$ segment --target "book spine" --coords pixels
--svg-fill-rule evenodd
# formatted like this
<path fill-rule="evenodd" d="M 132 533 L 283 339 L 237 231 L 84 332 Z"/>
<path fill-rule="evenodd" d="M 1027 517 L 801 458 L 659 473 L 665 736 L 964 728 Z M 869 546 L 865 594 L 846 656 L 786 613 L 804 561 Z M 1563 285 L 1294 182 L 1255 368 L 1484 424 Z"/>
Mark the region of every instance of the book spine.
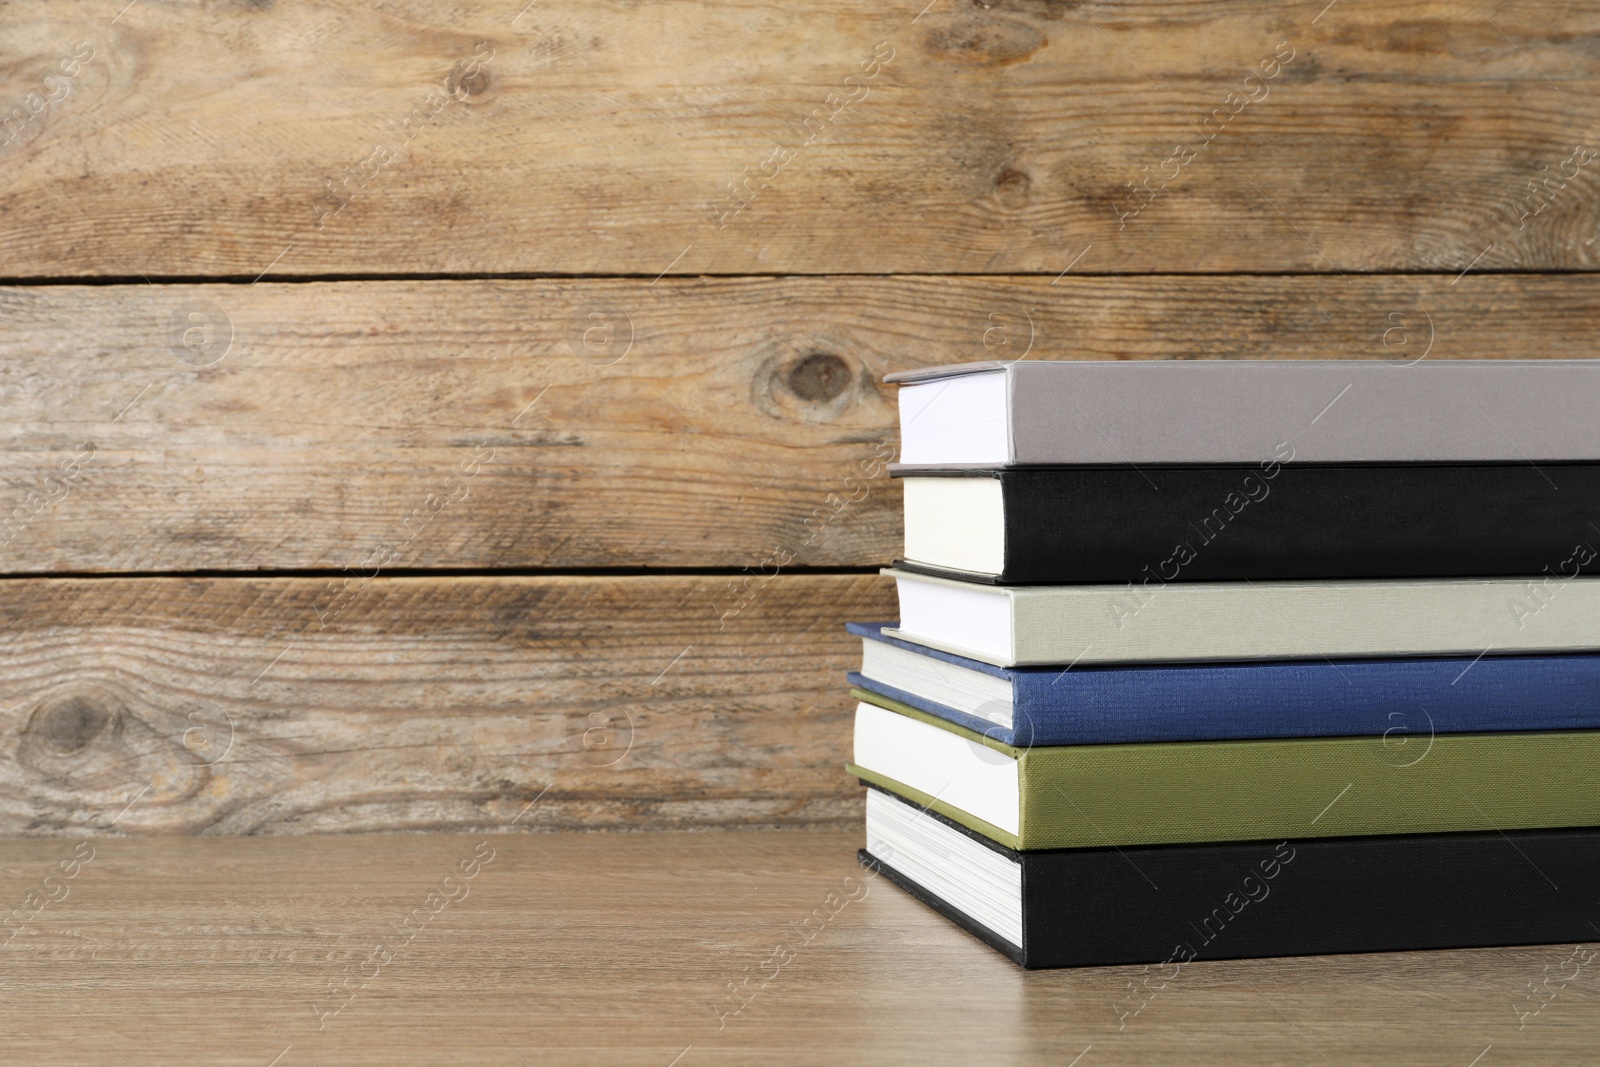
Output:
<path fill-rule="evenodd" d="M 1600 772 L 1600 731 L 1552 733 L 1435 735 L 1398 748 L 1380 737 L 1036 748 L 1019 751 L 1021 814 L 1015 847 L 1025 850 L 1252 840 L 1286 837 L 1326 837 L 1600 825 L 1600 795 L 1592 787 Z"/>
<path fill-rule="evenodd" d="M 1584 576 L 1564 583 L 1560 595 L 1532 610 L 1525 598 L 1530 582 L 1506 579 L 1474 581 L 1346 581 L 1259 583 L 1169 583 L 1156 598 L 1135 599 L 1117 585 L 1005 586 L 1012 603 L 1013 654 L 988 660 L 1003 666 L 1029 666 L 1196 662 L 1200 661 L 1475 656 L 1485 654 L 1591 652 L 1600 646 L 1600 579 Z"/>
<path fill-rule="evenodd" d="M 1578 944 L 1558 973 L 1569 982 L 1597 956 L 1582 945 L 1595 939 L 1588 909 L 1571 903 L 1600 894 L 1600 829 L 1575 829 L 1306 840 L 1284 839 L 1244 844 L 1023 854 L 1024 966 L 1049 967 L 1149 964 L 1131 992 L 1107 1005 L 1107 1021 L 1124 1025 L 1149 1002 L 1182 987 L 1188 963 L 1198 960 L 1557 943 Z M 1531 997 L 1514 999 L 1519 1015 L 1536 1013 L 1541 1001 Z M 1014 959 L 1019 955 L 991 934 L 986 940 Z"/>
<path fill-rule="evenodd" d="M 1005 409 L 1008 464 L 1013 465 L 1024 461 L 1023 443 L 1016 414 L 1019 407 L 1017 400 L 1022 372 L 1018 363 L 1007 364 L 1004 371 L 1006 377 L 1006 400 Z"/>
<path fill-rule="evenodd" d="M 1019 746 L 1355 736 L 1379 737 L 1399 762 L 1407 745 L 1423 746 L 1436 734 L 1600 729 L 1600 655 L 1557 656 L 1503 656 L 1274 663 L 1017 672 L 1013 682 L 1013 732 L 1006 742 Z M 972 726 L 926 702 L 916 705 L 966 726 Z"/>
<path fill-rule="evenodd" d="M 1600 367 L 1593 361 L 1427 361 L 1398 368 L 1378 361 L 1023 362 L 1013 365 L 1009 410 L 1017 464 L 1259 463 L 1284 444 L 1295 448 L 1301 462 L 1372 463 L 1556 462 L 1600 459 L 1600 445 L 1589 427 L 1600 402 Z"/>
<path fill-rule="evenodd" d="M 1138 600 L 1148 599 L 1172 582 L 1417 577 L 1524 577 L 1557 583 L 1600 568 L 1600 464 L 1569 464 L 1542 469 L 1527 465 L 1296 466 L 1275 461 L 1251 466 L 1167 468 L 1057 468 L 1002 471 L 1007 553 L 1000 580 L 1007 584 L 1120 583 Z"/>

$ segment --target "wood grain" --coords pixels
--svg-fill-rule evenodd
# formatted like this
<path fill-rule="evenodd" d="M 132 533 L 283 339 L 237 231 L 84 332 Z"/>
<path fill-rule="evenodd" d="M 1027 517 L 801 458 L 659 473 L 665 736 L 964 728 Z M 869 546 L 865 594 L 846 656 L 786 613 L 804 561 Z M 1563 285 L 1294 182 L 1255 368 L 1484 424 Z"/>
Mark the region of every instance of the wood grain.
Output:
<path fill-rule="evenodd" d="M 891 370 L 991 358 L 1590 357 L 1600 297 L 1579 273 L 1600 268 L 1600 134 L 1590 104 L 1600 77 L 1600 10 L 1573 0 L 1271 3 L 1267 0 L 961 0 L 893 6 L 656 0 L 441 5 L 414 0 L 226 0 L 197 4 L 21 0 L 0 16 L 0 272 L 0 293 L 0 577 L 0 737 L 0 834 L 289 834 L 309 830 L 836 825 L 859 817 L 859 795 L 840 771 L 849 731 L 840 674 L 857 655 L 841 621 L 893 615 L 887 584 L 872 575 L 791 573 L 882 564 L 900 547 L 899 495 L 882 471 L 896 444 Z M 1307 1049 L 1271 1044 L 1285 1015 L 1242 995 L 1208 1004 L 1234 1027 L 1217 1049 L 1305 1057 L 1311 1040 L 1358 1059 L 1470 1055 L 1416 1030 L 1375 1045 L 1363 982 L 1320 994 L 1350 1000 L 1354 1022 L 1296 1029 Z M 1081 1052 L 1050 1026 L 1085 989 L 1039 999 L 1004 968 L 969 1014 L 890 996 L 911 1034 L 953 1018 L 981 1018 L 1009 1056 L 1066 1062 Z M 770 1035 L 725 1044 L 713 1059 L 906 1057 L 855 998 L 827 1056 L 808 1056 L 819 1020 L 838 1017 L 836 982 L 801 995 Z M 476 1015 L 450 1031 L 400 996 L 377 1033 L 453 1038 L 443 1059 L 511 1059 L 487 1034 L 519 1030 L 473 988 Z M 256 1017 L 229 991 L 214 1026 L 186 1027 L 134 1000 L 120 1001 L 99 1056 L 156 1017 L 167 1042 L 128 1041 L 140 1061 L 229 1034 L 225 1017 Z M 20 1059 L 94 1058 L 56 1025 L 60 1004 L 22 1007 Z M 540 1049 L 580 1060 L 607 1025 L 566 1007 Z M 1091 1037 L 1099 1058 L 1195 1058 L 1176 1028 L 1138 1046 Z M 252 891 L 255 860 L 218 853 L 217 900 Z M 197 1058 L 269 1062 L 276 1024 Z M 567 878 L 561 907 L 630 908 L 633 901 Z M 916 1053 L 966 1061 L 992 1050 L 971 1030 Z M 725 576 L 554 577 L 548 571 L 725 569 Z M 666 1043 L 584 1056 L 667 1063 L 680 1033 Z M 312 1058 L 395 1060 L 354 1038 Z M 644 971 L 705 975 L 669 952 Z M 874 975 L 927 972 L 890 953 Z M 261 960 L 317 950 L 264 940 Z M 189 939 L 190 960 L 236 951 Z M 590 983 L 583 996 L 614 1006 L 616 990 Z M 674 1007 L 658 994 L 626 1024 Z"/>
<path fill-rule="evenodd" d="M 1079 269 L 1101 272 L 1593 269 L 1600 198 L 1591 170 L 1559 167 L 1578 143 L 1599 144 L 1590 105 L 1600 74 L 1600 15 L 1590 3 L 1430 1 L 1397 13 L 1379 0 L 1322 3 L 1015 0 L 877 5 L 695 0 L 464 4 L 290 0 L 187 4 L 11 3 L 0 36 L 8 132 L 0 190 L 0 253 L 8 276 L 169 276 L 429 272 L 551 272 L 577 274 L 1058 272 L 1091 246 Z M 1550 206 L 1523 227 L 1516 211 L 1528 183 L 1555 175 Z M 1161 192 L 1130 222 L 1129 184 Z M 1271 79 L 1246 82 L 1267 63 Z"/>
<path fill-rule="evenodd" d="M 1465 1067 L 1473 1062 L 1587 1063 L 1600 1030 L 1590 964 L 1532 1015 L 1527 985 L 1566 973 L 1572 945 L 1191 964 L 1141 1006 L 1130 990 L 1145 977 L 1139 966 L 1027 973 L 853 862 L 858 831 L 724 832 L 641 834 L 520 834 L 100 840 L 65 889 L 0 950 L 11 995 L 0 1038 L 7 1061 L 42 1065 L 210 1063 L 243 1067 L 411 1063 L 485 1065 L 548 1063 L 694 1067 L 701 1064 L 1058 1065 L 1361 1063 Z M 0 901 L 13 908 L 74 853 L 70 841 L 1 843 Z M 793 954 L 781 967 L 768 963 L 778 945 Z"/>
<path fill-rule="evenodd" d="M 899 490 L 882 473 L 897 444 L 894 395 L 881 376 L 908 367 L 991 358 L 1414 358 L 1590 357 L 1600 294 L 1583 276 L 1084 278 L 837 278 L 524 281 L 10 287 L 0 290 L 0 573 L 413 568 L 763 567 L 790 557 L 796 566 L 874 566 L 898 554 L 901 537 Z M 95 450 L 73 480 L 59 472 L 85 442 Z"/>
<path fill-rule="evenodd" d="M 837 824 L 860 819 L 860 789 L 845 773 L 852 707 L 842 674 L 859 662 L 859 640 L 843 632 L 845 620 L 894 618 L 892 585 L 879 576 L 784 576 L 741 582 L 705 577 L 384 579 L 346 584 L 319 579 L 16 579 L 0 582 L 0 750 L 0 834 L 292 833 L 315 830 L 471 829 L 516 823 L 523 828 Z"/>

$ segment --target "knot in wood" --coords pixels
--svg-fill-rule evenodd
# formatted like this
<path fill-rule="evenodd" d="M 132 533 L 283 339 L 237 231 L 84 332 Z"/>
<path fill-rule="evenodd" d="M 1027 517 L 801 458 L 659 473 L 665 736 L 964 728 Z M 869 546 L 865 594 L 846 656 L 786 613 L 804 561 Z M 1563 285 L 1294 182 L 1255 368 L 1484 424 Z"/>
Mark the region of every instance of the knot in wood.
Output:
<path fill-rule="evenodd" d="M 40 709 L 28 730 L 58 752 L 66 754 L 82 751 L 104 732 L 113 719 L 111 712 L 87 699 L 75 696 Z"/>
<path fill-rule="evenodd" d="M 1020 209 L 1028 203 L 1031 191 L 1031 178 L 1025 172 L 1014 169 L 1006 169 L 998 177 L 995 184 L 996 197 L 1003 206 L 1009 209 Z"/>
<path fill-rule="evenodd" d="M 818 352 L 807 355 L 790 369 L 787 376 L 788 388 L 799 398 L 806 401 L 819 403 L 829 401 L 841 395 L 849 385 L 853 377 L 850 367 L 844 359 L 835 354 Z"/>

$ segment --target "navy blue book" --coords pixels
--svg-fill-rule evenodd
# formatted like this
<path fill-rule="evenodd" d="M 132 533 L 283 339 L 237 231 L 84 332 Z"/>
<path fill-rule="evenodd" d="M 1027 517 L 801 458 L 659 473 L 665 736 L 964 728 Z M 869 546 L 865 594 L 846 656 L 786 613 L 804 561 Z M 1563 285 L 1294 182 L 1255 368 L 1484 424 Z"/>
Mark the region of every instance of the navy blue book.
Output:
<path fill-rule="evenodd" d="M 1352 736 L 1383 737 L 1385 757 L 1401 765 L 1425 756 L 1428 738 L 1437 733 L 1525 732 L 1600 728 L 1600 653 L 1220 663 L 1179 665 L 1003 668 L 882 635 L 893 623 L 849 623 L 848 631 L 863 638 L 862 670 L 849 673 L 849 682 L 1017 747 L 1027 746 Z"/>

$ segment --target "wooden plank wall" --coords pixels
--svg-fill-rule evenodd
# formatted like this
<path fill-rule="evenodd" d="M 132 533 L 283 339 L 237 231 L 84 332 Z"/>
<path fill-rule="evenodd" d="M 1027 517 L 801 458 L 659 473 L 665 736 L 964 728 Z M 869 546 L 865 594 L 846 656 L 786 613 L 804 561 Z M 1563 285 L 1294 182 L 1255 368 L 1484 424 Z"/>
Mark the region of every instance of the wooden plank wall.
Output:
<path fill-rule="evenodd" d="M 849 735 L 847 618 L 892 618 L 893 595 L 873 569 L 897 552 L 898 497 L 882 466 L 896 451 L 890 370 L 990 358 L 1589 357 L 1598 320 L 1600 8 L 1570 0 L 1334 0 L 919 0 L 903 5 L 656 0 L 423 3 L 419 0 L 23 0 L 0 5 L 0 834 L 34 834 L 749 825 L 852 823 L 860 795 L 841 770 Z"/>

